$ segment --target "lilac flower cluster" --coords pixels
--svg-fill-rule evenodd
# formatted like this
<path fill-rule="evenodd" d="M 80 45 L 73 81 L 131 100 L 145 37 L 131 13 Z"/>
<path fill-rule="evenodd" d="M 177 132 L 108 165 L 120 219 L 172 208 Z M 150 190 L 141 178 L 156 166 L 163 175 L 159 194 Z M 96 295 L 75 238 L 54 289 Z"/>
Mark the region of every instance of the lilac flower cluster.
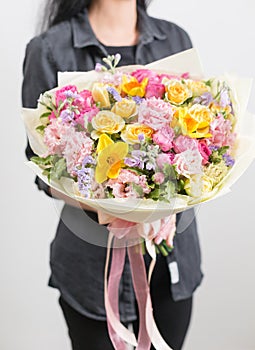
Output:
<path fill-rule="evenodd" d="M 91 168 L 86 166 L 95 165 L 95 161 L 92 156 L 85 156 L 84 160 L 83 160 L 81 169 L 77 169 L 77 173 L 78 185 L 80 193 L 86 198 L 90 198 L 91 187 L 92 185 L 92 180 L 94 176 L 94 170 Z"/>
<path fill-rule="evenodd" d="M 199 104 L 207 106 L 209 106 L 213 101 L 214 100 L 212 94 L 210 92 L 206 92 L 200 96 L 195 98 L 193 102 L 195 104 Z"/>
<path fill-rule="evenodd" d="M 115 100 L 115 101 L 119 102 L 123 99 L 122 98 L 116 89 L 110 86 L 109 86 L 106 88 L 108 92 L 112 95 Z"/>
<path fill-rule="evenodd" d="M 223 159 L 225 162 L 226 166 L 231 167 L 234 165 L 235 161 L 229 154 L 225 153 L 222 157 L 223 157 Z"/>

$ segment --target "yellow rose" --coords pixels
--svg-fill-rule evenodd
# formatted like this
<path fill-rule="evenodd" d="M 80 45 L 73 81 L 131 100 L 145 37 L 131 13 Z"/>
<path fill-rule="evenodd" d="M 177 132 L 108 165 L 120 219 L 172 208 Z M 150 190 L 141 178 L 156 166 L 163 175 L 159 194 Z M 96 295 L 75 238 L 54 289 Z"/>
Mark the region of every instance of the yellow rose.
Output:
<path fill-rule="evenodd" d="M 146 137 L 151 138 L 154 131 L 153 129 L 148 126 L 141 124 L 128 124 L 125 129 L 121 132 L 121 136 L 122 140 L 129 144 L 131 144 L 140 143 L 139 137 L 138 139 L 139 134 L 143 134 L 145 138 Z"/>
<path fill-rule="evenodd" d="M 207 106 L 203 106 L 198 104 L 194 104 L 191 108 L 180 108 L 178 111 L 178 115 L 179 123 L 182 129 L 182 133 L 192 138 L 210 137 L 211 135 L 209 132 L 211 122 L 213 118 L 209 108 Z"/>
<path fill-rule="evenodd" d="M 124 119 L 112 112 L 110 111 L 104 110 L 99 112 L 98 112 L 96 116 L 92 119 L 92 126 L 96 131 L 91 134 L 93 138 L 99 137 L 101 133 L 103 133 L 112 134 L 117 133 L 122 130 L 125 125 L 125 123 Z"/>
<path fill-rule="evenodd" d="M 210 91 L 210 87 L 206 85 L 203 81 L 196 81 L 189 79 L 185 81 L 185 82 L 191 91 L 194 98 L 195 97 L 200 96 L 205 93 Z"/>
<path fill-rule="evenodd" d="M 169 102 L 175 105 L 179 105 L 183 104 L 186 100 L 192 96 L 192 93 L 188 86 L 183 83 L 179 80 L 176 80 L 175 79 L 168 81 L 166 84 L 166 96 Z"/>
<path fill-rule="evenodd" d="M 135 96 L 144 97 L 145 93 L 145 90 L 148 82 L 148 78 L 143 79 L 141 83 L 139 83 L 137 79 L 134 77 L 128 77 L 125 75 L 123 75 L 122 79 L 122 83 L 121 87 L 123 92 L 130 96 Z"/>
<path fill-rule="evenodd" d="M 95 102 L 100 103 L 100 106 L 101 108 L 106 107 L 110 107 L 110 104 L 109 95 L 105 84 L 101 83 L 95 83 L 92 88 L 92 96 Z"/>
<path fill-rule="evenodd" d="M 205 175 L 195 174 L 185 181 L 184 188 L 186 192 L 189 196 L 197 198 L 202 196 L 207 193 L 211 192 L 213 188 L 213 182 L 211 178 Z"/>
<path fill-rule="evenodd" d="M 115 103 L 111 111 L 115 113 L 123 118 L 127 118 L 125 119 L 135 116 L 137 113 L 137 106 L 134 100 L 123 99 L 120 101 Z"/>

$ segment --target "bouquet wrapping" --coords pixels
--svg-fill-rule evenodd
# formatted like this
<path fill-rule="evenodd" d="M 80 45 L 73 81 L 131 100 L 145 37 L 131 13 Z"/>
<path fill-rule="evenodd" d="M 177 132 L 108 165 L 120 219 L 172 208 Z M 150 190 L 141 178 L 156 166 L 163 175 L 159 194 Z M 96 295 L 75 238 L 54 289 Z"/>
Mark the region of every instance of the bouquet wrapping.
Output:
<path fill-rule="evenodd" d="M 108 250 L 105 272 L 105 301 L 110 337 L 116 349 L 125 349 L 127 342 L 141 349 L 149 349 L 151 341 L 156 349 L 170 349 L 161 337 L 154 322 L 148 284 L 156 258 L 156 252 L 167 254 L 173 247 L 172 240 L 175 230 L 175 214 L 186 210 L 200 203 L 214 199 L 226 193 L 246 169 L 255 157 L 255 118 L 246 111 L 251 85 L 251 79 L 242 79 L 228 75 L 205 79 L 196 50 L 192 49 L 145 66 L 132 66 L 116 68 L 120 55 L 110 56 L 104 59 L 106 66 L 98 64 L 95 70 L 90 72 L 65 72 L 58 75 L 58 87 L 41 95 L 37 109 L 23 109 L 23 117 L 30 144 L 36 155 L 28 164 L 41 179 L 57 190 L 100 211 L 101 223 L 110 222 Z M 138 302 L 140 315 L 140 328 L 138 340 L 119 322 L 117 301 L 118 287 L 124 263 L 126 245 L 131 266 L 135 291 Z M 143 263 L 141 244 L 145 245 L 152 258 L 152 264 L 147 278 Z M 116 247 L 113 252 L 109 283 L 107 279 L 110 249 Z"/>

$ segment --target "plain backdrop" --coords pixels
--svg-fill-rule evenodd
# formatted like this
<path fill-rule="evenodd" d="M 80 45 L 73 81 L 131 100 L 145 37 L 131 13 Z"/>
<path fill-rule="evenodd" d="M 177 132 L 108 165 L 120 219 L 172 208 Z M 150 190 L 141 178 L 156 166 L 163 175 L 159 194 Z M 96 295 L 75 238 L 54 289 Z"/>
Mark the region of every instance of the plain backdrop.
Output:
<path fill-rule="evenodd" d="M 0 280 L 0 350 L 69 350 L 70 346 L 66 328 L 62 315 L 57 303 L 58 292 L 47 287 L 49 272 L 49 245 L 53 238 L 58 220 L 57 211 L 54 204 L 45 194 L 38 191 L 33 183 L 34 176 L 24 164 L 24 153 L 26 138 L 20 115 L 21 101 L 20 95 L 22 76 L 22 63 L 26 44 L 34 35 L 36 22 L 41 14 L 41 0 L 6 1 L 0 10 L 1 44 L 1 81 L 0 85 L 1 109 L 0 137 L 1 147 L 1 193 Z M 192 322 L 185 344 L 185 350 L 255 350 L 255 273 L 254 250 L 255 244 L 254 231 L 254 200 L 255 194 L 254 175 L 255 167 L 254 163 L 233 187 L 231 193 L 216 201 L 200 206 L 198 216 L 203 261 L 204 281 L 195 294 Z M 175 22 L 187 30 L 200 54 L 206 72 L 209 76 L 231 71 L 245 77 L 254 77 L 255 49 L 255 4 L 253 0 L 231 1 L 216 0 L 212 2 L 201 0 L 190 1 L 154 0 L 149 9 L 149 14 Z M 253 88 L 250 100 L 249 109 L 255 113 L 255 92 Z"/>

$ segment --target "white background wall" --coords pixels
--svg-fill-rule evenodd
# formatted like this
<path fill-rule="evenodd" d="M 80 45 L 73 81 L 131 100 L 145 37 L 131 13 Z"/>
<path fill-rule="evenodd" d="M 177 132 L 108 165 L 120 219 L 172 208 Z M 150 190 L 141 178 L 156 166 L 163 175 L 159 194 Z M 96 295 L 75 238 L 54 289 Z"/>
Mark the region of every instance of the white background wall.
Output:
<path fill-rule="evenodd" d="M 57 304 L 57 292 L 47 287 L 49 272 L 49 245 L 54 236 L 58 219 L 54 205 L 43 193 L 39 193 L 33 184 L 34 175 L 23 165 L 26 140 L 20 116 L 20 94 L 22 75 L 21 67 L 26 43 L 34 34 L 36 18 L 40 13 L 40 0 L 6 1 L 0 12 L 1 42 L 1 81 L 0 85 L 1 107 L 1 200 L 0 271 L 0 350 L 69 350 L 70 346 L 61 312 Z M 254 179 L 255 164 L 253 163 L 227 196 L 200 207 L 198 216 L 203 257 L 203 269 L 205 277 L 202 285 L 196 293 L 192 323 L 185 346 L 185 350 L 255 350 L 255 273 L 254 250 L 255 242 L 254 231 L 254 200 L 255 196 Z M 219 74 L 230 70 L 242 76 L 254 76 L 255 48 L 254 0 L 206 2 L 202 0 L 188 1 L 155 0 L 148 11 L 155 16 L 171 20 L 182 26 L 190 33 L 194 44 L 198 49 L 207 74 Z M 253 89 L 250 101 L 250 110 L 255 112 L 255 90 Z"/>

